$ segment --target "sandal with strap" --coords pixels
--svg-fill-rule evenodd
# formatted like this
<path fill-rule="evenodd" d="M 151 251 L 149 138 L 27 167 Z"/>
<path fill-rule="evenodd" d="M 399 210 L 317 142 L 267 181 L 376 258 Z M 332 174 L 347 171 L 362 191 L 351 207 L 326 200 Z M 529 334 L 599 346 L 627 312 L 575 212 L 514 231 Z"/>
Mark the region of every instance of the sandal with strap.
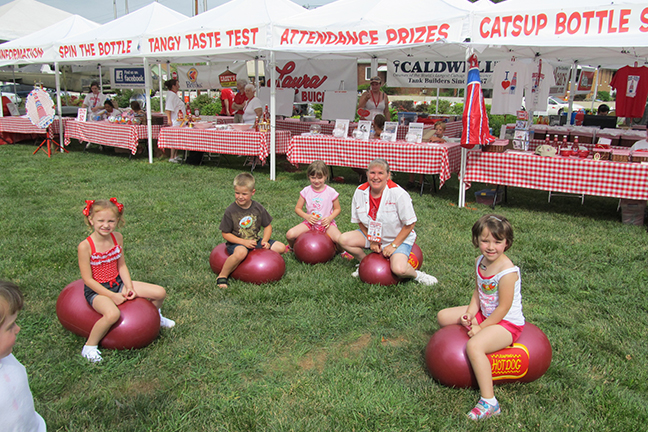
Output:
<path fill-rule="evenodd" d="M 229 287 L 229 281 L 227 277 L 220 277 L 218 278 L 217 279 L 217 285 L 219 285 L 219 287 L 224 289 Z M 223 287 L 221 287 L 221 285 L 226 285 Z"/>

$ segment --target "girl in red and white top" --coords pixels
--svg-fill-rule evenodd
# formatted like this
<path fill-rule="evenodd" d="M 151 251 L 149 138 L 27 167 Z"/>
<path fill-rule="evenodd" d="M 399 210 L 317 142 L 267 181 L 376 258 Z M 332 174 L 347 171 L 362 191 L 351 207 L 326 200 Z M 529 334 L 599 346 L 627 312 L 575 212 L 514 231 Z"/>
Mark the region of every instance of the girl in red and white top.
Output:
<path fill-rule="evenodd" d="M 98 349 L 98 344 L 120 317 L 120 311 L 117 306 L 129 300 L 139 297 L 148 298 L 159 310 L 161 327 L 172 328 L 175 322 L 162 316 L 160 309 L 166 296 L 166 290 L 161 286 L 143 282 L 132 281 L 123 254 L 123 236 L 114 230 L 123 224 L 123 205 L 117 202 L 116 197 L 109 200 L 86 200 L 86 206 L 83 211 L 86 223 L 94 231 L 78 245 L 78 260 L 82 278 L 85 284 L 84 293 L 87 301 L 102 317 L 94 324 L 81 354 L 91 362 L 100 362 L 102 358 Z"/>

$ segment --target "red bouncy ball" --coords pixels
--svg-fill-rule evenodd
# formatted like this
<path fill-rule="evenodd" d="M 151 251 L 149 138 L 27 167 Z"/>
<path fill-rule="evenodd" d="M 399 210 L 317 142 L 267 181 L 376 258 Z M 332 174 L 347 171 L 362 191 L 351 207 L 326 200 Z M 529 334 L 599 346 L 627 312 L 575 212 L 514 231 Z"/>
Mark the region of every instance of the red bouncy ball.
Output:
<path fill-rule="evenodd" d="M 136 298 L 117 305 L 122 315 L 100 342 L 103 347 L 110 349 L 132 349 L 146 347 L 159 335 L 160 325 L 160 318 L 157 308 L 149 301 L 143 298 Z M 80 278 L 65 287 L 57 299 L 56 308 L 57 317 L 64 328 L 84 338 L 88 337 L 93 326 L 102 316 L 87 303 L 84 294 L 84 281 Z"/>
<path fill-rule="evenodd" d="M 279 281 L 283 277 L 286 268 L 285 263 L 281 255 L 274 251 L 267 249 L 255 249 L 249 251 L 248 255 L 236 268 L 229 277 L 245 282 L 257 284 Z M 215 274 L 219 274 L 228 256 L 225 243 L 221 243 L 211 252 L 209 261 L 212 270 Z"/>
<path fill-rule="evenodd" d="M 327 234 L 313 230 L 300 234 L 295 241 L 293 249 L 296 258 L 300 261 L 309 264 L 315 264 L 327 262 L 334 258 L 336 251 L 335 245 L 331 239 Z"/>
<path fill-rule="evenodd" d="M 358 270 L 360 279 L 364 282 L 370 284 L 379 284 L 385 286 L 397 284 L 401 280 L 391 271 L 390 264 L 390 260 L 379 253 L 372 252 L 364 257 L 360 263 Z"/>
<path fill-rule="evenodd" d="M 493 371 L 493 384 L 500 384 L 510 382 L 531 382 L 542 376 L 548 370 L 552 357 L 552 350 L 548 338 L 539 328 L 532 324 L 526 323 L 520 336 L 513 346 L 504 348 L 488 355 Z M 425 358 L 428 369 L 433 377 L 442 384 L 447 386 L 466 388 L 470 387 L 477 388 L 478 385 L 466 352 L 466 345 L 469 339 L 466 329 L 462 325 L 454 324 L 442 328 L 434 334 L 427 345 L 425 352 Z"/>
<path fill-rule="evenodd" d="M 423 255 L 422 251 L 418 245 L 414 243 L 408 259 L 408 263 L 416 270 L 418 270 L 422 267 L 423 261 Z"/>

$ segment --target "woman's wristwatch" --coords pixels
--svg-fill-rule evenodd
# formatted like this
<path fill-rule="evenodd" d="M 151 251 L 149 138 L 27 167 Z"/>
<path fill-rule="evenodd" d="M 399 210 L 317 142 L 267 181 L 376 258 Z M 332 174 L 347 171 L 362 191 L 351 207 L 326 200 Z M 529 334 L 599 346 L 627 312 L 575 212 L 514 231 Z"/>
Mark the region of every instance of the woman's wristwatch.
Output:
<path fill-rule="evenodd" d="M 391 246 L 396 249 L 399 247 L 394 243 L 391 243 Z"/>

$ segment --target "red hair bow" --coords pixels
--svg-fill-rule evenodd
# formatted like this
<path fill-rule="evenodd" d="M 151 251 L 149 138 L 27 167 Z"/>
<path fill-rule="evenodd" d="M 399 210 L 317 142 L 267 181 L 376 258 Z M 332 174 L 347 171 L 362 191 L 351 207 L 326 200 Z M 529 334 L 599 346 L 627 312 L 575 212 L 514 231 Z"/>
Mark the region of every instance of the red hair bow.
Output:
<path fill-rule="evenodd" d="M 123 210 L 123 204 L 119 203 L 115 197 L 111 197 L 113 198 L 110 198 L 110 202 L 111 202 L 117 206 L 118 210 L 119 213 L 121 214 Z"/>
<path fill-rule="evenodd" d="M 91 208 L 95 201 L 96 200 L 85 200 L 86 204 L 86 206 L 83 210 L 83 212 L 82 212 L 84 216 L 89 217 Z"/>

